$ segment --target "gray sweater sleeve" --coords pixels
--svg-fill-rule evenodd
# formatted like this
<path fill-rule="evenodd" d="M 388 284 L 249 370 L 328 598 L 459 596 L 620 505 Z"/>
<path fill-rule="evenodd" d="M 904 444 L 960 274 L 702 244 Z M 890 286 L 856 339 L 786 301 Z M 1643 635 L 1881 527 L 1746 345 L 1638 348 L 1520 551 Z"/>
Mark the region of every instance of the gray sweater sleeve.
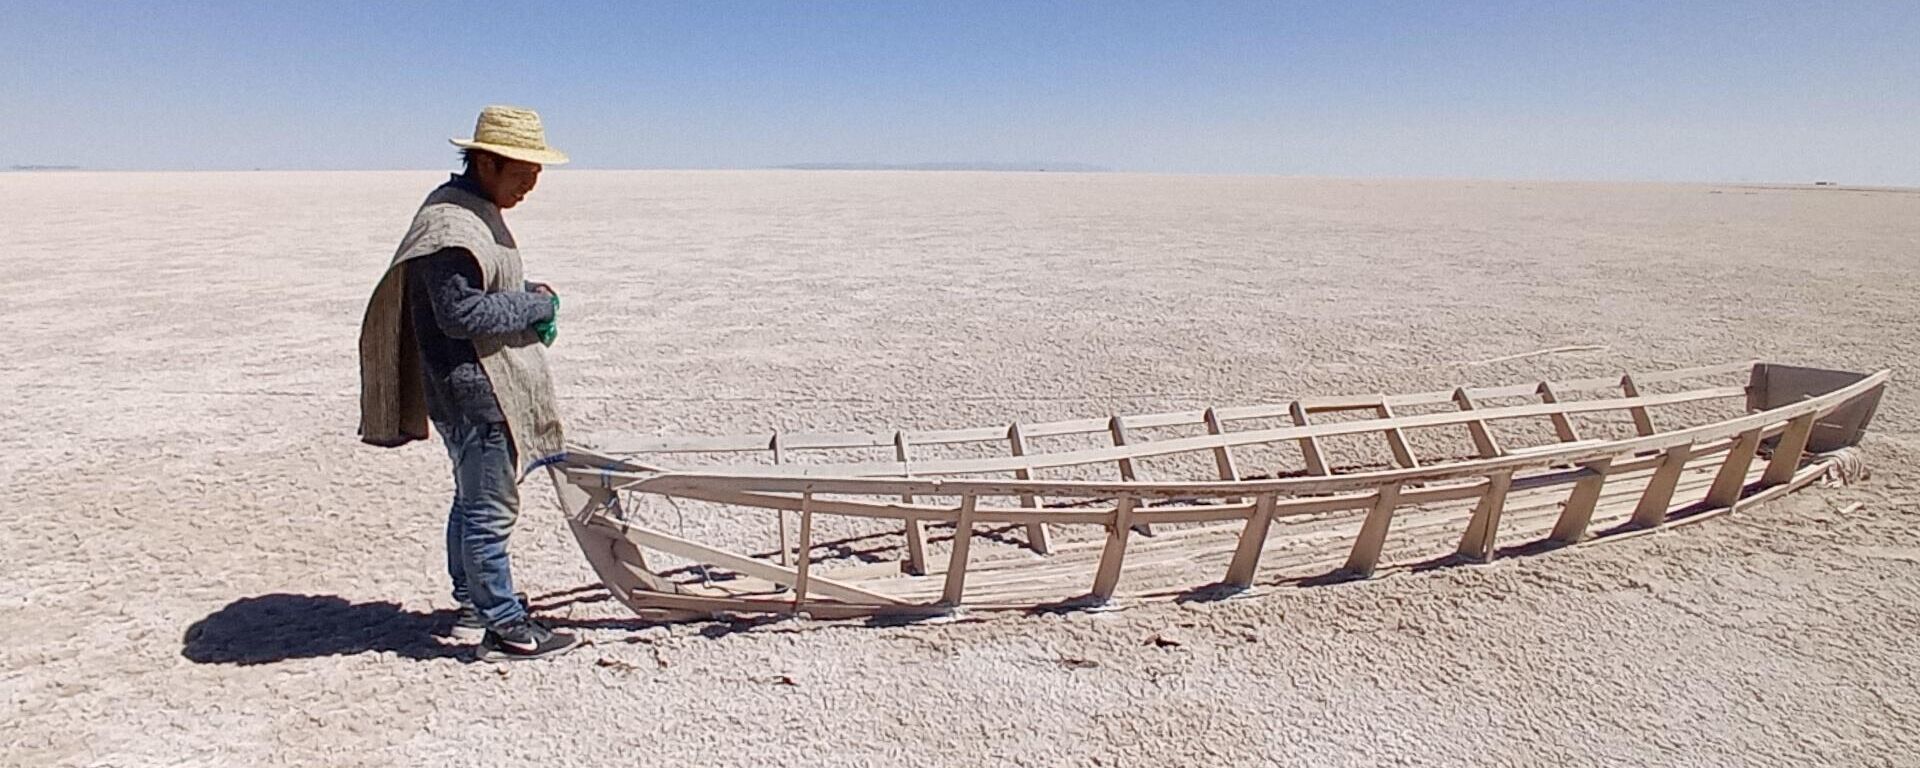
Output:
<path fill-rule="evenodd" d="M 547 296 L 521 291 L 487 293 L 482 286 L 481 274 L 472 257 L 464 250 L 450 249 L 420 259 L 413 267 L 413 277 L 424 281 L 436 323 L 448 337 L 467 340 L 520 332 L 533 324 L 553 318 L 553 307 Z"/>

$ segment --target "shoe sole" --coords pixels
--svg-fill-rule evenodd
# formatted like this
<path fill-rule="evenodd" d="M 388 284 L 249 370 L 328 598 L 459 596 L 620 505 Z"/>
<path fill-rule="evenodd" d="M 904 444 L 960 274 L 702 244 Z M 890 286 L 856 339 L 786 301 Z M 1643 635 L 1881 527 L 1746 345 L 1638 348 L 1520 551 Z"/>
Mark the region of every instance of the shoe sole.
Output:
<path fill-rule="evenodd" d="M 478 641 L 484 637 L 486 632 L 485 627 L 470 627 L 454 626 L 447 633 L 448 637 L 454 640 L 466 642 Z"/>
<path fill-rule="evenodd" d="M 543 652 L 526 654 L 514 653 L 488 648 L 483 646 L 476 650 L 476 660 L 487 663 L 494 663 L 528 661 L 552 658 L 567 654 L 583 646 L 584 642 L 577 638 L 574 642 L 568 645 Z"/>

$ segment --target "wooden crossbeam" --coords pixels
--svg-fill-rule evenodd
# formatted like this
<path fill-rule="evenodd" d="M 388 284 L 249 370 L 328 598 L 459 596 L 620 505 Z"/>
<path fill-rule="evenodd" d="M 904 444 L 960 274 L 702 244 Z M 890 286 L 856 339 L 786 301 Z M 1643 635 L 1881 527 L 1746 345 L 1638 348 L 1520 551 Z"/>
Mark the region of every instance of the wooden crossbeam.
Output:
<path fill-rule="evenodd" d="M 1810 413 L 1791 420 L 1775 446 L 1761 481 L 1761 487 L 1769 487 L 1786 483 L 1791 480 L 1804 456 L 1813 429 L 1818 415 Z"/>
<path fill-rule="evenodd" d="M 1567 414 L 1562 412 L 1555 412 L 1549 415 L 1552 422 L 1558 438 L 1561 442 L 1576 442 L 1580 440 L 1578 433 Z M 1544 404 L 1554 404 L 1559 402 L 1558 397 L 1550 382 L 1543 381 L 1538 384 L 1536 392 Z"/>
<path fill-rule="evenodd" d="M 1244 527 L 1223 583 L 1231 587 L 1245 588 L 1251 585 L 1267 538 L 1277 498 L 1271 494 L 1264 494 L 1257 498 L 1255 510 Z"/>
<path fill-rule="evenodd" d="M 1747 474 L 1756 456 L 1761 437 L 1762 429 L 1756 428 L 1742 433 L 1729 451 L 1704 501 L 1706 507 L 1735 507 L 1744 488 Z"/>
<path fill-rule="evenodd" d="M 792 565 L 788 532 L 786 511 L 777 512 L 778 539 L 780 564 L 785 565 Z M 783 443 L 781 433 L 775 432 L 771 438 L 768 446 L 771 453 L 773 462 L 776 466 L 783 464 Z"/>
<path fill-rule="evenodd" d="M 1370 576 L 1375 570 L 1384 546 L 1393 514 L 1397 506 L 1402 488 L 1399 483 L 1390 483 L 1380 487 L 1375 500 L 1365 520 L 1343 569 L 1345 574 L 1356 577 Z"/>
<path fill-rule="evenodd" d="M 1502 452 L 1485 420 L 1481 419 L 1471 419 L 1466 422 L 1472 439 L 1481 458 L 1492 458 L 1500 456 Z M 1473 400 L 1464 387 L 1455 390 L 1453 401 L 1463 413 L 1477 410 Z"/>
<path fill-rule="evenodd" d="M 1235 462 L 1228 446 L 1220 445 L 1213 449 L 1218 475 L 1222 481 L 1238 481 L 1239 475 Z M 1203 414 L 1203 422 L 1209 435 L 1222 435 L 1225 431 L 1222 423 L 1214 409 L 1208 407 Z M 1229 499 L 1226 503 L 1238 503 L 1240 499 Z"/>
<path fill-rule="evenodd" d="M 927 571 L 925 531 L 922 521 L 908 518 L 905 522 L 905 535 L 908 552 L 906 571 L 914 575 L 924 575 Z M 896 459 L 903 465 L 909 463 L 909 453 L 908 440 L 904 431 L 896 431 L 894 438 Z M 914 503 L 914 494 L 902 494 L 902 503 Z"/>
<path fill-rule="evenodd" d="M 1137 500 L 1130 497 L 1117 498 L 1113 521 L 1108 526 L 1108 536 L 1102 550 L 1094 583 L 1090 593 L 1095 600 L 1105 601 L 1111 598 L 1117 585 L 1130 533 L 1133 528 L 1132 516 Z"/>
<path fill-rule="evenodd" d="M 1123 416 L 1115 415 L 1109 419 L 1109 429 L 1113 444 L 1116 448 L 1126 446 L 1131 442 Z M 1132 457 L 1121 457 L 1117 462 L 1122 479 L 1127 482 L 1134 482 L 1139 480 Z M 1146 535 L 1152 535 L 1151 526 L 1145 523 L 1141 523 L 1134 526 L 1134 530 Z"/>
<path fill-rule="evenodd" d="M 1694 444 L 1690 442 L 1683 445 L 1673 447 L 1663 452 L 1654 473 L 1643 492 L 1629 521 L 1629 525 L 1636 528 L 1652 528 L 1664 523 L 1680 478 L 1693 455 Z"/>
<path fill-rule="evenodd" d="M 1594 475 L 1582 479 L 1575 484 L 1549 537 L 1553 541 L 1568 544 L 1577 543 L 1585 537 L 1596 505 L 1604 486 L 1612 459 L 1604 459 L 1584 464 L 1585 468 L 1594 471 Z"/>
<path fill-rule="evenodd" d="M 942 605 L 959 605 L 964 587 L 971 541 L 973 537 L 973 516 L 977 497 L 972 495 L 962 496 L 958 513 L 953 543 L 942 592 Z"/>
<path fill-rule="evenodd" d="M 1318 438 L 1312 434 L 1298 438 L 1307 470 L 1310 474 L 1324 476 L 1331 474 Z M 1289 405 L 1289 414 L 1296 427 L 1309 427 L 1309 418 L 1307 410 L 1301 401 L 1296 400 Z"/>
<path fill-rule="evenodd" d="M 1470 560 L 1484 562 L 1491 560 L 1495 549 L 1499 523 L 1504 510 L 1506 499 L 1513 483 L 1513 472 L 1509 470 L 1490 475 L 1488 484 L 1475 508 L 1466 531 L 1457 550 L 1460 555 Z"/>
<path fill-rule="evenodd" d="M 799 531 L 800 547 L 794 585 L 794 601 L 796 605 L 804 603 L 807 597 L 810 584 L 810 567 L 811 561 L 813 517 L 813 497 L 811 493 L 803 493 L 801 499 L 801 507 L 799 515 Z"/>
<path fill-rule="evenodd" d="M 1028 525 L 1026 529 L 1030 548 L 1037 553 L 1044 554 L 1051 552 L 1051 540 L 1045 523 L 1036 522 Z M 1007 436 L 1011 454 L 1016 457 L 1026 456 L 1027 448 L 1025 438 L 1018 423 L 1013 423 L 1008 427 Z M 1039 508 L 1038 500 L 1035 494 L 1020 494 L 1020 506 L 1027 508 Z M 1031 480 L 1031 471 L 1025 468 L 1019 468 L 1013 471 L 1017 480 Z"/>
<path fill-rule="evenodd" d="M 1642 405 L 1636 405 L 1629 408 L 1637 433 L 1642 436 L 1654 435 L 1656 431 L 1647 408 Z M 1620 386 L 1625 396 L 1629 398 L 1637 398 L 1641 397 L 1640 391 L 1632 374 L 1628 373 L 1621 377 Z"/>
<path fill-rule="evenodd" d="M 1383 431 L 1398 465 L 1404 468 L 1417 468 L 1419 464 L 1403 431 L 1396 427 L 1389 426 Z M 1384 395 L 1381 404 L 1374 410 L 1379 419 L 1391 422 L 1395 417 L 1390 405 L 1384 402 Z"/>

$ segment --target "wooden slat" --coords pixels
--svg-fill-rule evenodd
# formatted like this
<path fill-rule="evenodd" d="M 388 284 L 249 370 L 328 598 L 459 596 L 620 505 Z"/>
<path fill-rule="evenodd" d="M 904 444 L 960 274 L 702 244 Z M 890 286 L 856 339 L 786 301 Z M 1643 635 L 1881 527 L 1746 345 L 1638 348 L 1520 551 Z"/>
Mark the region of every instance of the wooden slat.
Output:
<path fill-rule="evenodd" d="M 777 517 L 779 556 L 781 565 L 791 565 L 790 546 L 787 523 L 787 517 L 784 511 L 779 511 Z M 772 454 L 773 464 L 777 466 L 783 464 L 784 454 L 782 436 L 776 431 L 770 439 L 768 447 Z"/>
<path fill-rule="evenodd" d="M 1750 429 L 1762 428 L 1808 413 L 1827 414 L 1885 386 L 1892 372 L 1883 369 L 1859 381 L 1820 396 L 1741 417 L 1651 436 L 1589 445 L 1570 445 L 1546 452 L 1426 466 L 1418 469 L 1226 483 L 1217 481 L 1130 484 L 1107 481 L 1016 482 L 945 478 L 902 479 L 843 473 L 875 469 L 875 465 L 809 467 L 804 473 L 770 475 L 749 467 L 729 467 L 715 473 L 689 470 L 658 474 L 571 467 L 564 470 L 570 484 L 662 493 L 691 484 L 771 491 L 796 491 L 808 487 L 819 493 L 893 493 L 1008 495 L 1027 493 L 1073 497 L 1129 495 L 1148 498 L 1213 497 L 1270 492 L 1288 494 L 1330 493 L 1367 488 L 1382 482 L 1427 483 L 1477 475 L 1662 450 L 1687 442 L 1711 441 Z M 923 474 L 1006 472 L 1019 467 L 1055 467 L 1113 460 L 1120 450 L 1138 451 L 1134 455 L 1162 455 L 1210 449 L 1219 445 L 1244 445 L 1380 429 L 1377 421 L 1360 424 L 1333 424 L 1306 428 L 1292 427 L 1155 441 L 1126 449 L 1101 448 L 1016 459 L 982 459 L 942 462 L 918 467 Z M 1674 404 L 1745 396 L 1744 386 L 1644 397 L 1637 401 L 1600 400 L 1482 410 L 1473 414 L 1481 418 L 1513 418 L 1544 415 L 1559 407 L 1575 413 L 1621 409 L 1630 404 Z M 1457 413 L 1398 417 L 1394 426 L 1409 428 L 1453 424 Z M 896 464 L 877 468 L 897 476 L 903 469 Z"/>
<path fill-rule="evenodd" d="M 1513 485 L 1513 472 L 1505 471 L 1492 474 L 1471 517 L 1470 522 L 1457 550 L 1460 555 L 1472 560 L 1485 562 L 1491 559 L 1495 548 L 1499 524 L 1506 505 L 1506 499 Z"/>
<path fill-rule="evenodd" d="M 1481 419 L 1470 419 L 1466 423 L 1477 451 L 1482 458 L 1493 458 L 1501 455 L 1501 451 L 1485 421 Z M 1464 389 L 1457 389 L 1453 399 L 1461 412 L 1471 412 L 1477 410 L 1472 398 Z"/>
<path fill-rule="evenodd" d="M 619 527 L 595 521 L 597 525 L 629 539 L 638 545 L 790 587 L 795 586 L 798 575 L 795 570 L 705 545 L 638 525 Z M 822 595 L 852 602 L 887 604 L 897 604 L 903 602 L 895 598 L 816 575 L 809 579 L 809 589 Z"/>
<path fill-rule="evenodd" d="M 1778 485 L 1791 480 L 1804 456 L 1813 429 L 1817 420 L 1815 414 L 1806 414 L 1790 421 L 1787 428 L 1778 441 L 1761 480 L 1761 487 Z"/>
<path fill-rule="evenodd" d="M 1474 411 L 1401 416 L 1387 423 L 1376 419 L 1305 427 L 1296 426 L 1146 442 L 1128 446 L 1098 448 L 1014 458 L 961 459 L 922 463 L 913 468 L 921 475 L 1009 472 L 1022 466 L 1033 469 L 1133 459 L 1198 450 L 1208 450 L 1221 445 L 1234 446 L 1372 432 L 1391 427 L 1403 429 L 1447 426 L 1477 421 L 1539 417 L 1555 412 L 1582 413 L 1624 409 L 1636 405 L 1675 405 L 1747 396 L 1745 387 L 1726 387 L 1631 399 L 1592 400 L 1478 409 Z M 870 462 L 847 464 L 827 464 L 774 468 L 730 465 L 725 472 L 738 475 L 837 476 L 899 476 L 908 470 L 898 462 Z"/>
<path fill-rule="evenodd" d="M 1109 419 L 1109 429 L 1112 441 L 1116 448 L 1124 447 L 1130 444 L 1130 439 L 1125 420 L 1121 416 L 1115 415 Z M 1138 482 L 1140 479 L 1136 472 L 1135 466 L 1131 457 L 1124 457 L 1117 460 L 1118 467 L 1122 480 L 1126 482 Z M 1145 523 L 1136 523 L 1133 528 L 1144 535 L 1152 535 L 1152 531 L 1149 525 Z"/>
<path fill-rule="evenodd" d="M 1414 468 L 1419 466 L 1419 462 L 1414 455 L 1403 431 L 1393 427 L 1389 427 L 1383 430 L 1396 462 L 1403 468 Z M 1377 416 L 1384 421 L 1393 422 L 1395 416 L 1390 406 L 1382 402 L 1376 409 Z"/>
<path fill-rule="evenodd" d="M 1728 452 L 1724 463 L 1704 501 L 1706 507 L 1735 507 L 1746 482 L 1747 474 L 1756 455 L 1761 438 L 1762 429 L 1756 428 L 1741 434 L 1740 438 Z"/>
<path fill-rule="evenodd" d="M 1398 505 L 1401 486 L 1395 483 L 1382 486 L 1377 493 L 1376 499 L 1363 524 L 1343 569 L 1346 574 L 1358 577 L 1370 576 L 1376 567 L 1386 539 L 1394 511 Z"/>
<path fill-rule="evenodd" d="M 1585 464 L 1586 468 L 1593 470 L 1595 475 L 1576 483 L 1567 500 L 1562 512 L 1549 536 L 1552 541 L 1568 544 L 1576 543 L 1584 538 L 1592 518 L 1595 506 L 1601 495 L 1611 460 L 1605 459 Z"/>
<path fill-rule="evenodd" d="M 924 575 L 927 571 L 925 531 L 923 522 L 916 518 L 910 518 L 905 521 L 904 533 L 907 546 L 907 557 L 906 572 L 915 575 Z M 909 463 L 909 442 L 905 432 L 896 432 L 893 441 L 897 460 L 904 466 Z M 914 494 L 908 493 L 901 496 L 901 502 L 911 504 L 914 500 Z"/>
<path fill-rule="evenodd" d="M 1660 457 L 1655 473 L 1650 479 L 1628 524 L 1639 529 L 1657 526 L 1664 522 L 1680 478 L 1693 455 L 1694 447 L 1692 442 L 1667 449 Z"/>
<path fill-rule="evenodd" d="M 1118 582 L 1131 530 L 1133 526 L 1132 513 L 1137 500 L 1128 496 L 1117 500 L 1113 521 L 1108 526 L 1108 536 L 1102 551 L 1094 583 L 1090 594 L 1095 600 L 1104 601 L 1110 599 Z"/>
<path fill-rule="evenodd" d="M 1307 471 L 1311 474 L 1323 476 L 1331 474 L 1318 439 L 1315 435 L 1303 435 L 1299 440 Z M 1307 410 L 1301 401 L 1295 401 L 1289 407 L 1289 412 L 1295 426 L 1303 428 L 1310 426 Z"/>
<path fill-rule="evenodd" d="M 1239 474 L 1229 447 L 1222 445 L 1214 448 L 1214 455 L 1218 474 L 1221 480 L 1230 482 L 1239 480 Z M 1225 430 L 1215 410 L 1209 407 L 1203 414 L 1203 419 L 1208 435 L 1224 435 Z M 1238 502 L 1240 499 L 1233 499 L 1229 502 Z"/>
<path fill-rule="evenodd" d="M 1562 442 L 1576 442 L 1580 440 L 1578 433 L 1565 413 L 1556 413 L 1549 414 L 1558 438 Z M 1543 381 L 1537 385 L 1536 392 L 1544 404 L 1551 404 L 1558 403 L 1559 399 L 1551 383 Z"/>
<path fill-rule="evenodd" d="M 804 603 L 808 596 L 812 544 L 813 510 L 811 493 L 803 493 L 801 500 L 799 531 L 800 549 L 797 563 L 794 587 L 794 599 L 796 604 Z"/>
<path fill-rule="evenodd" d="M 1644 436 L 1656 434 L 1656 430 L 1652 422 L 1648 409 L 1641 404 L 1628 408 L 1634 422 L 1636 430 L 1640 436 Z M 1636 399 L 1641 397 L 1640 391 L 1633 375 L 1629 373 L 1622 376 L 1619 385 L 1626 397 Z"/>
<path fill-rule="evenodd" d="M 1270 529 L 1276 498 L 1270 494 L 1258 496 L 1254 512 L 1243 529 L 1223 583 L 1231 587 L 1245 588 L 1251 585 Z"/>
<path fill-rule="evenodd" d="M 945 577 L 942 595 L 942 605 L 958 605 L 963 593 L 971 541 L 973 537 L 973 519 L 977 496 L 963 496 L 959 508 L 951 553 Z"/>
<path fill-rule="evenodd" d="M 1049 553 L 1052 548 L 1050 536 L 1045 523 L 1030 523 L 1026 529 L 1030 548 L 1037 553 L 1044 554 Z M 1024 435 L 1018 423 L 1013 423 L 1008 427 L 1007 436 L 1011 454 L 1017 458 L 1027 455 L 1027 447 Z M 1020 505 L 1027 508 L 1039 508 L 1038 499 L 1033 493 L 1020 494 Z M 1031 472 L 1023 467 L 1014 471 L 1017 480 L 1031 480 Z"/>

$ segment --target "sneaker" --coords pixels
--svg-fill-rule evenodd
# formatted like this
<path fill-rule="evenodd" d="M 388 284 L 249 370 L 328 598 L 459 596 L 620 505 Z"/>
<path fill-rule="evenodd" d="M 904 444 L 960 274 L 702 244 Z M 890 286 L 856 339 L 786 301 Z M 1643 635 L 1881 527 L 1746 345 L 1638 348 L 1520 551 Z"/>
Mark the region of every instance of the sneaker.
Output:
<path fill-rule="evenodd" d="M 488 628 L 476 609 L 471 604 L 462 604 L 448 635 L 455 640 L 468 641 L 482 639 Z M 531 614 L 531 608 L 528 596 L 523 591 L 514 595 L 521 604 L 524 612 Z"/>
<path fill-rule="evenodd" d="M 580 646 L 583 642 L 576 636 L 551 630 L 533 620 L 525 620 L 498 630 L 488 630 L 481 643 L 477 658 L 484 662 L 493 662 L 531 660 L 562 655 Z"/>

